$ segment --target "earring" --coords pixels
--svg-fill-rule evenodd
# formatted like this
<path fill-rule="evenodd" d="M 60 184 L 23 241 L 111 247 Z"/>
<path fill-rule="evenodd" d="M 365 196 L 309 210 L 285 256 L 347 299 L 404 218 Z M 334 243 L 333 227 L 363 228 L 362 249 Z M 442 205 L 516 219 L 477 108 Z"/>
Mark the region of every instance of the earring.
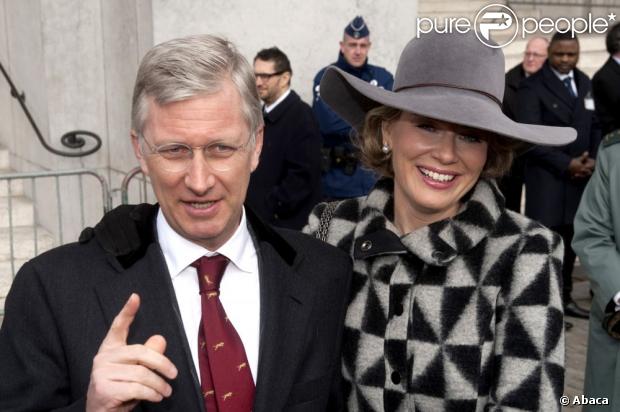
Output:
<path fill-rule="evenodd" d="M 388 147 L 387 143 L 383 143 L 381 150 L 384 154 L 389 154 L 390 150 L 389 145 Z"/>

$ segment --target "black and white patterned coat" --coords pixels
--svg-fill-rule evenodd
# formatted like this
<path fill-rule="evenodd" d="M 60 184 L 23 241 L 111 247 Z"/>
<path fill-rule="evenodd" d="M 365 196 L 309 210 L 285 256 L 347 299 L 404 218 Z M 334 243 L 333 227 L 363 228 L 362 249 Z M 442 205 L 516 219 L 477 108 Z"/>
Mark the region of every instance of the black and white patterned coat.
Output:
<path fill-rule="evenodd" d="M 559 237 L 536 222 L 503 208 L 503 199 L 493 181 L 479 180 L 455 217 L 429 225 L 402 236 L 393 223 L 393 180 L 382 178 L 368 196 L 341 202 L 336 209 L 327 234 L 327 242 L 350 253 L 354 261 L 354 272 L 344 334 L 342 371 L 346 385 L 347 409 L 358 411 L 547 411 L 559 411 L 559 399 L 563 390 L 564 336 L 560 281 L 563 248 Z M 316 235 L 325 202 L 315 208 L 304 231 Z"/>

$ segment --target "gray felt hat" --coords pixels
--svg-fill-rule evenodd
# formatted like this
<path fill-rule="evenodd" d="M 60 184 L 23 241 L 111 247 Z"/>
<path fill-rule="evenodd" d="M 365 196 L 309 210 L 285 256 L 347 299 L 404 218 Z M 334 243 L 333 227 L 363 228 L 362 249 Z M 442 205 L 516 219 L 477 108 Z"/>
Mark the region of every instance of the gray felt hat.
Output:
<path fill-rule="evenodd" d="M 393 92 L 374 86 L 333 66 L 327 69 L 320 83 L 321 98 L 338 114 L 358 131 L 363 125 L 365 114 L 371 109 L 380 105 L 385 105 L 434 119 L 487 131 L 528 143 L 547 145 L 564 145 L 576 139 L 576 130 L 572 128 L 532 125 L 515 122 L 502 113 L 501 106 L 505 84 L 505 69 L 504 56 L 501 49 L 489 47 L 480 42 L 473 32 L 465 34 L 446 34 L 430 33 L 410 41 L 401 54 L 396 72 Z"/>

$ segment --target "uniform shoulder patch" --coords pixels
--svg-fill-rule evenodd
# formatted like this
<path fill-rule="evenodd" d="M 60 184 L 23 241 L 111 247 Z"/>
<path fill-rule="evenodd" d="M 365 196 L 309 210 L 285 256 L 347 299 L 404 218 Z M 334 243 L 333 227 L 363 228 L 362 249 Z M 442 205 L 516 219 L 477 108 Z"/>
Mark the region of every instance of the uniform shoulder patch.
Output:
<path fill-rule="evenodd" d="M 620 130 L 615 130 L 604 137 L 602 143 L 604 147 L 610 146 L 617 143 L 620 143 Z"/>

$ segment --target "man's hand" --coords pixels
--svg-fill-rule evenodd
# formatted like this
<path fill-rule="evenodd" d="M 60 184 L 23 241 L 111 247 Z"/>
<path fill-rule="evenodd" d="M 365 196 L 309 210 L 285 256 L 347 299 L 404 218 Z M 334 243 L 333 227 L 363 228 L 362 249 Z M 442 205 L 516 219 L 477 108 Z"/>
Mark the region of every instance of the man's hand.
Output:
<path fill-rule="evenodd" d="M 586 178 L 592 175 L 593 171 L 594 171 L 595 161 L 593 158 L 589 157 L 589 154 L 586 150 L 581 156 L 571 159 L 568 169 L 571 178 Z"/>
<path fill-rule="evenodd" d="M 128 411 L 134 408 L 140 400 L 144 400 L 152 402 L 158 402 L 172 394 L 172 388 L 162 377 L 174 379 L 178 372 L 175 366 L 168 358 L 163 355 L 166 347 L 166 341 L 162 336 L 158 335 L 151 336 L 143 345 L 127 345 L 127 338 L 130 327 L 140 306 L 140 297 L 136 294 L 132 294 L 124 306 L 115 318 L 94 359 L 87 395 L 86 410 L 90 412 L 99 411 Z"/>

